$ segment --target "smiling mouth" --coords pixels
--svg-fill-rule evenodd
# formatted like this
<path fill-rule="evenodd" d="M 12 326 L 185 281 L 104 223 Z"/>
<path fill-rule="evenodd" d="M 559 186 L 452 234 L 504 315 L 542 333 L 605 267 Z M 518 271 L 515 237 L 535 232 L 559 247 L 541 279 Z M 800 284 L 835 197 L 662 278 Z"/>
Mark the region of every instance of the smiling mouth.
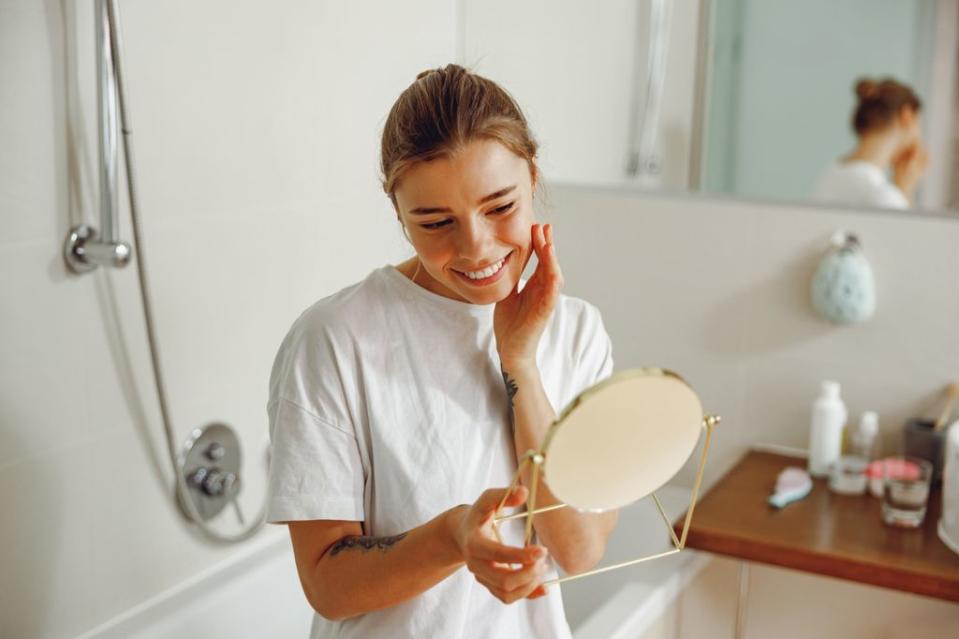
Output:
<path fill-rule="evenodd" d="M 483 269 L 472 271 L 461 271 L 453 269 L 457 274 L 471 283 L 482 284 L 493 281 L 503 271 L 513 252 L 511 252 L 498 261 Z"/>

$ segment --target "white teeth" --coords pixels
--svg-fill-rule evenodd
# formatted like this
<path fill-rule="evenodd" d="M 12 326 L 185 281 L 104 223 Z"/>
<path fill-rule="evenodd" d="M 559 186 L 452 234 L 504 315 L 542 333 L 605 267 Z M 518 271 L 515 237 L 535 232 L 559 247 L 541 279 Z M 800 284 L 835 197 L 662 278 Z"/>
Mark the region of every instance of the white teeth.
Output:
<path fill-rule="evenodd" d="M 474 280 L 483 279 L 491 276 L 499 271 L 502 267 L 505 261 L 505 257 L 499 261 L 483 270 L 470 272 L 463 272 L 464 275 Z"/>

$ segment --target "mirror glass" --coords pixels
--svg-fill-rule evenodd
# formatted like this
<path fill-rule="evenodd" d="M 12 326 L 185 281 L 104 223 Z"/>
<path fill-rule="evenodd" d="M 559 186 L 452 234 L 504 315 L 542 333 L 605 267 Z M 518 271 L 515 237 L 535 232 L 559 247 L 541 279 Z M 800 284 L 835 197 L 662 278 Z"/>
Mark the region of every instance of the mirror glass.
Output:
<path fill-rule="evenodd" d="M 847 206 L 856 208 L 959 213 L 956 75 L 959 25 L 959 0 L 608 0 L 597 4 L 574 0 L 529 0 L 520 4 L 498 0 L 463 0 L 460 26 L 463 63 L 507 87 L 526 112 L 541 146 L 540 161 L 545 179 L 553 183 L 597 185 L 696 193 L 706 196 Z M 915 122 L 872 117 L 869 127 L 857 135 L 851 121 L 860 102 L 855 89 L 860 80 L 891 78 L 910 89 L 919 101 Z M 837 169 L 853 194 L 820 188 Z M 873 185 L 880 191 L 900 191 L 904 201 L 871 193 Z M 883 109 L 902 115 L 883 93 Z"/>
<path fill-rule="evenodd" d="M 581 510 L 596 511 L 622 507 L 646 496 L 663 485 L 677 473 L 692 453 L 698 441 L 703 423 L 702 406 L 695 392 L 680 378 L 674 374 L 656 369 L 634 369 L 618 373 L 586 390 L 566 408 L 549 430 L 543 446 L 543 472 L 552 492 L 565 503 Z"/>

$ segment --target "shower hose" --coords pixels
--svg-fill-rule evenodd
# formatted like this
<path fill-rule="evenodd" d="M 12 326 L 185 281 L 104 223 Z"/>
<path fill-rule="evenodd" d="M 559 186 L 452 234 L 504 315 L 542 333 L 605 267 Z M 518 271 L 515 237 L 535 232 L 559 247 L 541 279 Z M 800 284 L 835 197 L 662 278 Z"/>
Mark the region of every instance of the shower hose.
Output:
<path fill-rule="evenodd" d="M 162 374 L 147 277 L 147 270 L 138 209 L 130 126 L 126 105 L 117 23 L 116 0 L 108 0 L 107 5 L 112 57 L 123 144 L 128 196 L 133 234 L 141 301 L 146 327 L 153 372 L 169 459 L 175 478 L 174 498 L 178 499 L 188 519 L 207 540 L 223 543 L 234 543 L 243 541 L 253 536 L 264 526 L 266 515 L 265 503 L 254 520 L 237 533 L 224 533 L 216 530 L 207 523 L 198 511 L 194 503 L 185 477 L 179 466 L 175 441 Z"/>

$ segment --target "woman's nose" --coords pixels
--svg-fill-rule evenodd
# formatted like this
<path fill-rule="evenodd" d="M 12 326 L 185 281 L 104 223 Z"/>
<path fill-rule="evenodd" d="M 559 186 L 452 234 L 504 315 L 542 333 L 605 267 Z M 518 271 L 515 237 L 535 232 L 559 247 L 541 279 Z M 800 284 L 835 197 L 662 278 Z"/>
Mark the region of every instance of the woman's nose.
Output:
<path fill-rule="evenodd" d="M 457 247 L 460 257 L 466 260 L 474 260 L 477 266 L 485 259 L 490 258 L 489 250 L 493 243 L 493 233 L 489 225 L 481 221 L 471 221 L 463 224 L 458 235 Z"/>

